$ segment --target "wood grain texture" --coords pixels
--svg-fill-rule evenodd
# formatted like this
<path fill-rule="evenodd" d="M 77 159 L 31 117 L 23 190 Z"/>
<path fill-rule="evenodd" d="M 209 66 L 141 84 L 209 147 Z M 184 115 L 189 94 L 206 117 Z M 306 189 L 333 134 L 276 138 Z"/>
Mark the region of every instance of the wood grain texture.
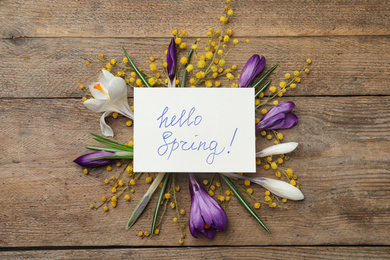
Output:
<path fill-rule="evenodd" d="M 310 76 L 302 75 L 302 83 L 294 90 L 285 94 L 289 96 L 348 95 L 390 95 L 389 85 L 390 71 L 390 53 L 389 36 L 359 37 L 302 37 L 298 38 L 282 37 L 252 38 L 250 44 L 239 45 L 228 58 L 227 66 L 238 65 L 238 74 L 248 59 L 255 53 L 264 55 L 267 60 L 267 68 L 279 64 L 272 77 L 276 86 L 284 79 L 284 73 L 290 73 L 303 67 L 305 60 L 310 57 L 313 61 Z M 164 58 L 164 51 L 168 45 L 169 39 L 125 39 L 53 38 L 37 39 L 24 38 L 13 40 L 0 40 L 0 97 L 11 98 L 50 98 L 81 97 L 83 92 L 78 89 L 79 84 L 89 85 L 97 80 L 97 76 L 103 64 L 93 64 L 89 67 L 85 66 L 84 62 L 87 58 L 93 61 L 99 61 L 98 54 L 103 51 L 108 58 L 115 58 L 120 62 L 124 57 L 121 47 L 125 46 L 137 64 L 149 73 L 150 56 Z M 189 46 L 195 39 L 189 38 L 185 40 Z M 181 53 L 179 57 L 188 55 L 186 51 Z M 161 62 L 155 62 L 161 68 Z M 128 95 L 133 95 L 131 90 Z"/>
<path fill-rule="evenodd" d="M 259 211 L 260 216 L 274 234 L 267 235 L 233 197 L 227 209 L 230 224 L 226 232 L 217 234 L 214 240 L 192 238 L 188 230 L 184 245 L 233 245 L 389 245 L 389 233 L 390 216 L 389 212 L 390 158 L 389 136 L 390 124 L 390 97 L 317 97 L 307 98 L 297 97 L 292 99 L 297 105 L 296 112 L 301 122 L 294 128 L 284 131 L 286 141 L 297 141 L 301 144 L 285 167 L 292 167 L 298 175 L 302 190 L 306 197 L 303 202 L 287 202 L 291 210 L 273 209 L 263 206 Z M 175 213 L 169 208 L 160 235 L 152 239 L 137 237 L 137 231 L 149 231 L 155 200 L 149 205 L 134 229 L 125 232 L 124 227 L 132 210 L 148 186 L 143 179 L 139 182 L 130 202 L 120 201 L 116 209 L 92 211 L 88 209 L 90 203 L 98 203 L 103 195 L 110 196 L 110 188 L 102 181 L 119 172 L 117 166 L 111 174 L 103 169 L 94 170 L 86 176 L 71 160 L 88 151 L 82 146 L 94 144 L 87 131 L 99 132 L 98 115 L 86 110 L 79 100 L 23 99 L 2 99 L 0 103 L 0 143 L 1 164 L 0 200 L 0 247 L 98 246 L 177 246 L 180 234 L 178 225 L 172 222 Z M 124 127 L 126 120 L 109 118 L 108 123 L 113 126 L 118 141 L 127 142 L 132 136 L 131 128 Z M 184 174 L 177 177 L 183 190 L 179 194 L 179 206 L 187 211 L 184 221 L 188 216 L 190 199 L 186 188 L 188 184 Z M 273 177 L 273 172 L 265 171 L 259 165 L 258 175 Z M 258 149 L 272 144 L 258 137 Z M 254 186 L 254 194 L 261 197 L 265 190 Z"/>
<path fill-rule="evenodd" d="M 157 194 L 133 229 L 125 232 L 124 227 L 133 209 L 147 188 L 144 175 L 137 184 L 129 202 L 120 199 L 116 208 L 108 211 L 88 209 L 91 203 L 98 204 L 103 196 L 111 196 L 110 187 L 103 180 L 118 174 L 120 169 L 116 165 L 111 173 L 102 168 L 94 169 L 87 176 L 71 160 L 87 152 L 83 145 L 95 144 L 87 131 L 100 132 L 98 120 L 101 115 L 86 110 L 80 100 L 82 93 L 77 86 L 95 81 L 102 65 L 94 64 L 85 68 L 84 60 L 97 60 L 97 53 L 104 52 L 108 58 L 123 59 L 121 47 L 125 46 L 138 66 L 149 72 L 149 56 L 163 57 L 173 29 L 187 29 L 187 36 L 182 38 L 189 46 L 200 36 L 204 43 L 208 27 L 218 28 L 225 0 L 120 0 L 116 1 L 0 0 L 0 259 L 147 259 L 159 257 L 165 259 L 259 259 L 390 259 L 389 245 L 390 237 L 390 145 L 390 63 L 390 4 L 388 0 L 357 1 L 333 0 L 315 1 L 233 0 L 230 7 L 235 11 L 227 26 L 233 30 L 233 36 L 242 42 L 248 38 L 252 43 L 238 46 L 229 57 L 227 65 L 237 64 L 239 71 L 250 56 L 256 53 L 266 56 L 268 68 L 277 63 L 280 67 L 272 74 L 273 84 L 278 85 L 285 73 L 300 69 L 307 57 L 313 60 L 310 75 L 302 77 L 302 84 L 278 101 L 293 100 L 297 105 L 296 112 L 300 121 L 293 129 L 282 131 L 286 141 L 297 141 L 300 145 L 285 166 L 294 169 L 305 197 L 303 201 L 285 203 L 291 209 L 271 208 L 263 204 L 258 213 L 274 234 L 269 235 L 256 223 L 233 197 L 227 209 L 229 229 L 217 234 L 214 240 L 192 238 L 187 228 L 183 247 L 179 245 L 180 229 L 172 220 L 176 212 L 168 208 L 159 236 L 152 239 L 137 237 L 138 231 L 149 231 Z M 126 118 L 107 118 L 108 123 L 114 128 L 116 141 L 126 142 L 131 139 L 133 129 L 125 126 Z M 182 189 L 178 194 L 179 207 L 187 210 L 182 219 L 186 225 L 190 206 L 187 177 L 179 174 L 177 180 Z M 273 173 L 258 166 L 257 175 L 275 178 Z M 258 136 L 257 149 L 273 144 Z M 265 190 L 252 184 L 255 196 L 262 197 Z M 129 88 L 129 100 L 132 104 L 133 91 Z"/>
<path fill-rule="evenodd" d="M 92 1 L 81 1 L 73 0 L 64 2 L 60 0 L 19 1 L 3 0 L 0 4 L 0 36 L 4 38 L 21 37 L 166 37 L 170 35 L 173 29 L 187 29 L 189 34 L 194 37 L 204 36 L 208 27 L 219 27 L 219 18 L 222 14 L 225 1 L 219 0 L 182 1 L 178 0 L 150 0 L 146 2 L 141 0 L 108 2 L 96 0 Z M 310 36 L 347 35 L 390 35 L 390 6 L 388 0 L 367 1 L 363 0 L 355 1 L 352 5 L 349 1 L 337 0 L 315 1 L 271 1 L 247 0 L 245 1 L 233 1 L 230 5 L 235 12 L 229 26 L 236 31 L 237 36 Z"/>
<path fill-rule="evenodd" d="M 38 249 L 34 250 L 22 251 L 0 252 L 0 259 L 101 259 L 200 259 L 257 259 L 260 257 L 262 259 L 327 259 L 331 260 L 336 259 L 388 259 L 390 256 L 390 249 L 387 247 L 294 247 L 225 247 L 209 247 L 199 248 L 193 247 L 171 248 L 140 248 L 118 249 L 100 249 L 42 250 Z"/>

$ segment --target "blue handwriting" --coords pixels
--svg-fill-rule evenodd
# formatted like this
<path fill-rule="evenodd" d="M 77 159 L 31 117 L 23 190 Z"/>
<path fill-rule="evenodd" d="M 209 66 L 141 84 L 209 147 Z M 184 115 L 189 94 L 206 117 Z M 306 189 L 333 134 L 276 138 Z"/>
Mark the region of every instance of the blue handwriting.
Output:
<path fill-rule="evenodd" d="M 162 137 L 164 144 L 159 147 L 157 151 L 160 156 L 168 155 L 167 160 L 171 157 L 172 153 L 177 150 L 186 151 L 198 151 L 202 150 L 205 151 L 209 150 L 210 152 L 206 159 L 206 162 L 211 165 L 214 161 L 215 157 L 223 152 L 226 149 L 224 148 L 218 151 L 218 143 L 215 139 L 209 142 L 201 141 L 193 141 L 192 143 L 182 140 L 177 140 L 177 138 L 172 137 L 173 133 L 170 131 L 165 131 L 162 135 Z M 195 135 L 196 138 L 199 135 Z"/>
<path fill-rule="evenodd" d="M 178 117 L 177 118 L 174 114 L 169 120 L 169 117 L 165 114 L 167 114 L 169 109 L 167 105 L 161 114 L 157 119 L 158 122 L 160 120 L 159 128 L 163 128 L 162 127 L 166 128 L 177 125 L 181 128 L 183 125 L 190 126 L 192 125 L 196 126 L 200 124 L 202 120 L 202 116 L 199 115 L 195 116 L 192 115 L 195 113 L 195 107 L 192 107 L 188 113 L 188 115 L 186 109 L 183 109 L 180 116 Z"/>

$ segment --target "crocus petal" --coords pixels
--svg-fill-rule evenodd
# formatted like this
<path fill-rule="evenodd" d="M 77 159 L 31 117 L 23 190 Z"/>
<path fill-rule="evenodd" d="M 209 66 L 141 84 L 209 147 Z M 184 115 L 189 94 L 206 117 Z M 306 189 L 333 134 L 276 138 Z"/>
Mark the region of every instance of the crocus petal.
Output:
<path fill-rule="evenodd" d="M 83 102 L 84 106 L 93 111 L 98 113 L 103 112 L 106 110 L 107 101 L 109 101 L 106 99 L 89 99 Z"/>
<path fill-rule="evenodd" d="M 168 88 L 175 88 L 176 86 L 176 77 L 175 75 L 173 79 L 168 81 Z"/>
<path fill-rule="evenodd" d="M 114 77 L 115 79 L 115 76 L 113 74 L 106 70 L 102 70 L 102 73 L 100 74 L 98 79 L 100 83 L 104 85 L 104 86 L 108 86 L 110 82 Z"/>
<path fill-rule="evenodd" d="M 175 76 L 176 72 L 176 45 L 175 40 L 176 39 L 172 38 L 167 52 L 167 62 L 168 66 L 167 67 L 168 76 L 171 83 L 170 87 L 174 87 Z"/>
<path fill-rule="evenodd" d="M 103 134 L 103 135 L 113 137 L 114 135 L 112 128 L 106 124 L 105 119 L 112 111 L 107 111 L 105 112 L 104 112 L 100 119 L 100 123 L 101 131 Z"/>
<path fill-rule="evenodd" d="M 189 223 L 189 227 L 191 235 L 195 238 L 198 238 L 198 235 L 193 223 L 190 218 Z"/>
<path fill-rule="evenodd" d="M 109 95 L 111 101 L 114 101 L 122 97 L 127 97 L 127 87 L 126 83 L 124 79 L 120 77 L 114 77 L 109 83 L 107 86 L 107 88 Z"/>
<path fill-rule="evenodd" d="M 214 212 L 212 211 L 213 207 L 214 206 L 209 207 L 210 205 L 200 197 L 198 207 L 200 209 L 202 218 L 203 218 L 204 222 L 202 226 L 202 228 L 204 227 L 204 223 L 205 223 L 210 226 L 212 225 L 214 217 L 216 217 L 215 210 Z M 206 195 L 202 195 L 198 194 L 201 196 L 205 196 Z M 206 201 L 208 198 L 206 199 L 205 197 Z M 207 195 L 209 196 L 208 193 Z"/>
<path fill-rule="evenodd" d="M 290 113 L 285 113 L 287 114 L 280 114 L 284 116 L 284 118 L 283 119 L 275 120 L 272 125 L 267 128 L 268 129 L 285 129 L 290 128 L 295 125 L 298 121 L 298 117 L 294 114 Z M 274 120 L 277 116 L 277 115 L 267 120 L 268 122 Z M 265 127 L 264 129 L 266 129 Z"/>
<path fill-rule="evenodd" d="M 305 199 L 303 194 L 299 189 L 292 185 L 286 182 L 278 180 L 276 180 L 268 178 L 252 178 L 251 181 L 259 184 L 274 194 L 280 197 L 292 200 L 301 200 Z"/>
<path fill-rule="evenodd" d="M 204 229 L 201 231 L 199 231 L 209 239 L 211 240 L 214 236 L 215 232 L 215 230 L 211 228 L 209 229 Z"/>
<path fill-rule="evenodd" d="M 228 223 L 227 216 L 225 212 L 226 211 L 221 210 L 221 206 L 213 199 L 204 199 L 204 205 L 200 204 L 200 209 L 206 208 L 209 210 L 207 211 L 203 210 L 202 213 L 203 218 L 205 223 L 206 223 L 212 227 L 214 223 L 214 229 L 215 227 L 217 231 L 222 231 L 226 229 Z M 209 197 L 208 193 L 204 190 L 202 188 L 202 198 L 206 198 Z"/>
<path fill-rule="evenodd" d="M 199 230 L 204 228 L 204 221 L 201 213 L 201 209 L 198 205 L 198 202 L 194 201 L 191 203 L 194 204 L 194 207 L 191 207 L 190 214 L 190 221 L 192 224 L 194 228 Z"/>
<path fill-rule="evenodd" d="M 228 225 L 228 221 L 227 216 L 225 212 L 218 211 L 219 215 L 214 218 L 214 223 L 216 230 L 217 231 L 221 231 L 226 230 Z"/>
<path fill-rule="evenodd" d="M 198 238 L 197 233 L 197 231 L 203 229 L 204 227 L 204 221 L 201 215 L 200 208 L 199 209 L 198 204 L 196 201 L 192 200 L 190 212 L 189 221 L 189 226 L 191 233 L 194 236 L 192 237 Z"/>
<path fill-rule="evenodd" d="M 74 160 L 74 162 L 81 166 L 86 167 L 97 167 L 105 165 L 111 163 L 111 162 L 116 159 L 104 159 L 92 160 L 88 160 L 88 159 L 104 157 L 111 156 L 115 156 L 115 154 L 110 152 L 98 151 L 100 152 L 95 152 L 83 155 Z"/>
<path fill-rule="evenodd" d="M 270 110 L 266 113 L 264 117 L 272 117 L 278 114 L 283 113 L 287 113 L 291 111 L 295 106 L 294 102 L 290 101 L 286 101 L 278 104 L 270 108 Z"/>
<path fill-rule="evenodd" d="M 283 116 L 281 118 L 277 115 L 271 118 L 270 117 L 268 121 L 269 127 L 268 125 L 267 129 L 282 129 L 285 124 L 285 122 L 286 114 L 278 114 Z M 276 119 L 278 120 L 275 120 Z"/>
<path fill-rule="evenodd" d="M 277 129 L 285 129 L 290 128 L 297 124 L 298 120 L 298 118 L 295 114 L 291 113 L 287 113 L 286 115 L 285 113 L 285 118 L 283 123 L 284 124 L 280 126 L 279 125 Z"/>
<path fill-rule="evenodd" d="M 285 118 L 285 114 L 283 113 L 279 113 L 281 114 L 277 114 L 271 117 L 266 117 L 264 116 L 260 122 L 256 125 L 256 131 L 262 130 L 277 129 L 278 129 L 277 126 L 282 126 Z"/>
<path fill-rule="evenodd" d="M 113 136 L 114 134 L 112 128 L 107 125 L 104 118 L 108 116 L 111 112 L 117 112 L 131 119 L 135 118 L 134 117 L 133 113 L 128 104 L 127 99 L 127 87 L 125 81 L 121 78 L 115 77 L 111 79 L 108 85 L 107 91 L 109 92 L 110 100 L 105 100 L 105 105 L 100 108 L 99 112 L 105 112 L 100 119 L 100 124 L 102 133 L 106 136 Z"/>
<path fill-rule="evenodd" d="M 292 185 L 286 182 L 262 177 L 254 178 L 242 175 L 240 175 L 233 173 L 221 173 L 224 175 L 231 178 L 240 179 L 250 180 L 252 182 L 258 184 L 262 186 L 274 194 L 283 198 L 289 199 L 292 200 L 300 200 L 304 199 L 304 197 L 302 193 L 299 189 Z"/>
<path fill-rule="evenodd" d="M 298 117 L 294 114 L 290 112 L 295 106 L 294 102 L 288 101 L 287 102 L 283 102 L 272 107 L 264 116 L 256 126 L 256 131 L 264 130 L 277 129 L 282 129 L 289 128 L 293 126 L 298 122 Z"/>
<path fill-rule="evenodd" d="M 116 112 L 121 114 L 133 120 L 134 118 L 134 112 L 130 109 L 129 104 L 127 98 L 127 96 L 122 96 L 113 102 L 109 102 L 111 103 L 106 107 L 107 110 L 111 110 L 114 112 Z"/>
<path fill-rule="evenodd" d="M 256 153 L 256 157 L 267 157 L 267 156 L 283 154 L 289 153 L 295 150 L 298 145 L 298 143 L 296 142 L 289 142 L 287 143 L 279 144 L 271 146 L 260 151 Z"/>
<path fill-rule="evenodd" d="M 200 190 L 202 189 L 197 181 L 193 175 L 190 175 L 190 185 L 193 185 L 190 189 L 191 198 L 192 200 L 189 219 L 195 229 L 203 229 L 204 227 L 204 220 L 202 214 L 201 209 L 206 206 L 204 203 L 200 194 Z"/>
<path fill-rule="evenodd" d="M 238 87 L 241 88 L 245 87 L 249 87 L 252 82 L 257 75 L 264 69 L 266 62 L 265 58 L 262 56 L 257 55 L 253 55 L 247 62 L 242 70 L 240 75 Z"/>
<path fill-rule="evenodd" d="M 130 108 L 128 102 L 126 101 L 123 107 L 124 107 L 124 108 L 123 112 L 122 110 L 119 110 L 122 115 L 124 115 L 129 118 L 133 120 L 134 120 L 134 113 Z"/>

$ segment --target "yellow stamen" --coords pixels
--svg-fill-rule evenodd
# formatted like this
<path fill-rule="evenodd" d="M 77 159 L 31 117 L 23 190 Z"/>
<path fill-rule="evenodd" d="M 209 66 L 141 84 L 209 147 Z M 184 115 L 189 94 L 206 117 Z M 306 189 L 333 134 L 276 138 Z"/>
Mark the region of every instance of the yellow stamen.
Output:
<path fill-rule="evenodd" d="M 110 100 L 110 97 L 108 95 L 103 89 L 100 84 L 97 84 L 92 88 L 97 89 L 99 90 L 107 96 L 108 100 Z"/>

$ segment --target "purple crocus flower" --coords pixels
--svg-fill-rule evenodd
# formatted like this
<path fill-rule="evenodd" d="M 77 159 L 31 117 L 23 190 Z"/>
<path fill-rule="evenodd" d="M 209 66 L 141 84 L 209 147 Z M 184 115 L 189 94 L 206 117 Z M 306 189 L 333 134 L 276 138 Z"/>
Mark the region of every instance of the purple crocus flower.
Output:
<path fill-rule="evenodd" d="M 176 73 L 176 45 L 175 40 L 173 37 L 172 39 L 167 52 L 167 62 L 168 66 L 167 67 L 168 76 L 169 78 L 168 87 L 175 87 L 176 79 L 175 75 Z"/>
<path fill-rule="evenodd" d="M 198 238 L 198 232 L 202 233 L 205 236 L 209 239 L 213 238 L 215 231 L 222 231 L 226 230 L 228 223 L 227 216 L 224 210 L 200 185 L 196 178 L 193 174 L 189 173 L 189 185 L 191 196 L 191 207 L 189 219 L 189 228 L 191 233 L 193 237 Z"/>
<path fill-rule="evenodd" d="M 242 70 L 240 75 L 238 87 L 240 88 L 244 88 L 249 87 L 256 76 L 264 69 L 266 62 L 266 61 L 264 57 L 265 56 L 253 55 L 247 62 Z"/>
<path fill-rule="evenodd" d="M 279 129 L 283 129 L 290 128 L 295 125 L 298 121 L 297 116 L 291 112 L 295 105 L 292 101 L 286 101 L 288 102 L 283 102 L 272 107 L 264 116 L 256 126 L 256 131 L 264 130 Z"/>
<path fill-rule="evenodd" d="M 115 153 L 110 152 L 98 151 L 99 152 L 95 152 L 83 155 L 74 160 L 74 162 L 84 167 L 97 167 L 101 166 L 111 163 L 116 159 L 103 159 L 91 160 L 89 159 L 104 157 L 111 156 L 115 156 Z"/>

